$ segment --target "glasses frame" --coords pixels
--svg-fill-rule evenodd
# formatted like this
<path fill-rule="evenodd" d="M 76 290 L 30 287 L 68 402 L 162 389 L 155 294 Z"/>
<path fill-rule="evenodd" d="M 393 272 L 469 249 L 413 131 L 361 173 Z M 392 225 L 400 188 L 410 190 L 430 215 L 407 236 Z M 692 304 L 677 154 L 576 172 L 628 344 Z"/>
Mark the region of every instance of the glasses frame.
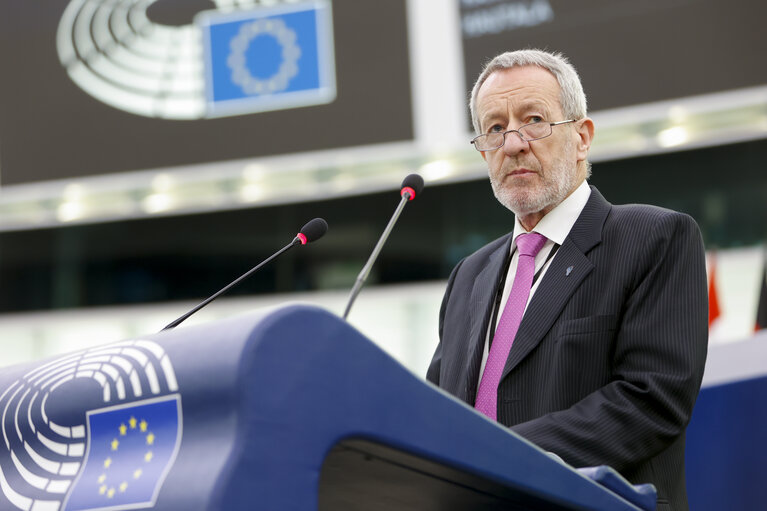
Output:
<path fill-rule="evenodd" d="M 477 151 L 481 152 L 492 151 L 498 149 L 504 145 L 506 136 L 509 133 L 515 133 L 524 141 L 529 142 L 546 138 L 553 133 L 553 127 L 559 125 L 575 122 L 577 121 L 574 119 L 545 123 L 530 123 L 523 125 L 516 129 L 508 130 L 502 133 L 501 143 L 493 148 L 481 149 L 478 148 L 476 143 L 478 139 L 485 137 L 491 134 L 485 134 L 479 135 L 471 140 L 470 143 L 474 146 Z M 539 124 L 548 124 L 550 127 L 550 132 L 545 136 L 534 138 L 528 138 L 523 135 L 520 130 L 524 129 L 525 127 Z M 491 133 L 496 135 L 497 133 Z"/>

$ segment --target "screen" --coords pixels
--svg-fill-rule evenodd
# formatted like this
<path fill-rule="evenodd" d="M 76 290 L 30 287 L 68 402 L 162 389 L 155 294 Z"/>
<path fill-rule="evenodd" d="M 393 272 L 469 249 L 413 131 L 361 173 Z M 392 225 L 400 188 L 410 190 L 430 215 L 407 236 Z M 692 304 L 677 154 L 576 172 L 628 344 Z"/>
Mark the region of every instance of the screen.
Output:
<path fill-rule="evenodd" d="M 6 0 L 0 4 L 0 185 L 7 185 L 114 173 L 407 140 L 413 136 L 405 1 L 345 0 L 273 3 L 261 8 L 251 0 L 236 2 L 192 0 L 131 1 L 93 0 Z M 223 66 L 223 74 L 211 74 L 222 84 L 215 95 L 206 89 L 206 66 Z M 226 32 L 227 15 L 242 18 Z M 237 89 L 226 89 L 226 80 L 237 83 Z"/>
<path fill-rule="evenodd" d="M 460 0 L 465 78 L 469 91 L 487 61 L 502 52 L 528 48 L 537 48 L 564 53 L 579 72 L 589 103 L 589 110 L 593 111 L 760 85 L 767 83 L 767 66 L 762 65 L 767 48 L 762 26 L 767 16 L 767 3 L 760 0 L 645 0 Z"/>

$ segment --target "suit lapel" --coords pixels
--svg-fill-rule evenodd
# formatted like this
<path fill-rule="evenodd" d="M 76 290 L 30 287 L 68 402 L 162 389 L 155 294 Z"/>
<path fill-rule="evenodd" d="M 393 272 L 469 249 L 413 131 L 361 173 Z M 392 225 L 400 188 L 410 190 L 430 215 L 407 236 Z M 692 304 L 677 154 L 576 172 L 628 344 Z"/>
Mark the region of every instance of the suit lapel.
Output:
<path fill-rule="evenodd" d="M 471 294 L 469 316 L 470 325 L 469 338 L 470 342 L 466 343 L 466 366 L 464 373 L 467 377 L 465 387 L 467 394 L 465 401 L 470 404 L 474 404 L 479 377 L 479 373 L 487 332 L 499 283 L 510 249 L 513 234 L 509 234 L 503 244 L 488 257 L 488 262 L 475 279 Z"/>
<path fill-rule="evenodd" d="M 590 198 L 568 236 L 550 264 L 528 306 L 504 367 L 503 378 L 527 356 L 540 342 L 556 321 L 567 302 L 583 280 L 593 269 L 593 265 L 586 255 L 592 248 L 601 242 L 602 228 L 611 206 L 592 185 L 592 192 Z"/>

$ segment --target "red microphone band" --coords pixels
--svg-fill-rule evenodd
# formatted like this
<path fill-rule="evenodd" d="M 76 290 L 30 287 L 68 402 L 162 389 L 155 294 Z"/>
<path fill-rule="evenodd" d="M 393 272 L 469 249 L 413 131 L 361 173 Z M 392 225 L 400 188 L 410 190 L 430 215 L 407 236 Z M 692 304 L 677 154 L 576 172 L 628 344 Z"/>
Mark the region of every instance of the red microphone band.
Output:
<path fill-rule="evenodd" d="M 407 193 L 409 194 L 409 199 L 407 200 L 412 200 L 414 199 L 416 194 L 414 189 L 410 187 L 403 187 L 401 190 L 401 196 L 404 196 L 406 192 Z"/>
<path fill-rule="evenodd" d="M 302 233 L 299 232 L 296 236 L 296 237 L 300 239 L 302 245 L 303 245 L 307 244 L 307 240 L 306 236 Z"/>

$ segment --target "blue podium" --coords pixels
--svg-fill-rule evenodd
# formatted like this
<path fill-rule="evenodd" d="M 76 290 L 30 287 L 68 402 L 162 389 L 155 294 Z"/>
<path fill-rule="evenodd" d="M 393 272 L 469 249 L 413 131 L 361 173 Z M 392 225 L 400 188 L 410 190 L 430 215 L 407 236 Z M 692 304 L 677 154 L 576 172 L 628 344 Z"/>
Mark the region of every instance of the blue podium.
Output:
<path fill-rule="evenodd" d="M 718 511 L 724 509 L 755 510 L 767 507 L 767 487 L 764 483 L 764 461 L 767 454 L 767 408 L 764 404 L 767 400 L 767 330 L 762 330 L 751 338 L 710 347 L 701 392 L 696 402 L 691 421 L 687 431 L 686 474 L 690 509 L 697 511 Z"/>
<path fill-rule="evenodd" d="M 291 305 L 219 322 L 160 333 L 143 338 L 102 346 L 37 363 L 0 370 L 0 412 L 3 425 L 0 446 L 0 510 L 81 510 L 99 509 L 216 510 L 256 509 L 285 511 L 338 510 L 638 510 L 632 503 L 596 483 L 407 370 L 341 319 L 317 307 Z"/>

